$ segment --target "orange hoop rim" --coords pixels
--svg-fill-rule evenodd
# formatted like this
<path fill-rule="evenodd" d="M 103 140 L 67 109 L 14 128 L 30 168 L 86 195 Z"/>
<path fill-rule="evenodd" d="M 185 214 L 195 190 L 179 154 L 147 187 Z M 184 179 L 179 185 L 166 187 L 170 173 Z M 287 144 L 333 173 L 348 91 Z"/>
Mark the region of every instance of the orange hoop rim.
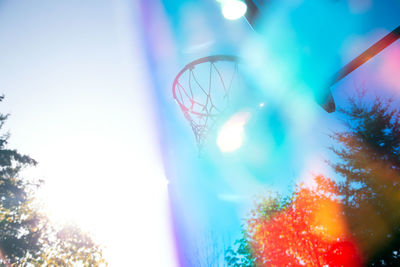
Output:
<path fill-rule="evenodd" d="M 204 63 L 212 63 L 220 61 L 228 61 L 235 62 L 237 63 L 241 61 L 239 57 L 230 55 L 212 55 L 214 56 L 209 56 L 200 58 L 189 63 L 178 73 L 174 80 L 172 87 L 173 96 L 179 105 L 183 110 L 187 111 L 188 109 L 184 104 L 180 102 L 176 94 L 176 90 L 177 86 L 179 83 L 179 79 L 182 75 L 184 73 L 188 70 L 192 70 L 196 67 L 194 66 Z M 199 115 L 205 115 L 197 112 L 191 111 L 192 114 Z"/>

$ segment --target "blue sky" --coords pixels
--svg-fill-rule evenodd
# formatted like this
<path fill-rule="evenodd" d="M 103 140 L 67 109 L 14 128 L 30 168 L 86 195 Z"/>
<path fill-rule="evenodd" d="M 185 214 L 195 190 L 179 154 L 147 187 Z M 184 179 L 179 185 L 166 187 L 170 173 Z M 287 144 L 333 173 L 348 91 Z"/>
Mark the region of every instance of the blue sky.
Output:
<path fill-rule="evenodd" d="M 323 161 L 331 156 L 327 148 L 331 143 L 327 135 L 330 131 L 339 129 L 341 125 L 336 113 L 328 114 L 313 101 L 328 86 L 330 77 L 341 67 L 400 24 L 397 18 L 400 8 L 398 1 L 329 1 L 305 0 L 301 1 L 272 1 L 263 11 L 265 16 L 260 19 L 258 32 L 254 32 L 245 20 L 228 21 L 218 12 L 219 4 L 215 1 L 166 1 L 150 3 L 142 0 L 142 8 L 146 10 L 145 16 L 149 58 L 159 105 L 162 109 L 161 120 L 163 127 L 163 152 L 167 176 L 170 181 L 170 193 L 178 246 L 181 250 L 181 262 L 187 261 L 193 251 L 193 243 L 211 230 L 231 239 L 237 238 L 242 223 L 256 195 L 269 190 L 290 193 L 296 183 L 318 173 L 333 174 Z M 238 104 L 237 111 L 251 112 L 251 117 L 245 128 L 245 141 L 238 151 L 231 153 L 222 153 L 211 138 L 207 154 L 199 158 L 194 137 L 189 124 L 171 97 L 171 84 L 177 73 L 188 63 L 195 59 L 215 54 L 229 54 L 241 56 L 246 63 L 241 66 L 245 77 L 252 86 L 238 96 L 248 98 L 245 106 Z M 345 92 L 351 93 L 355 87 L 364 84 L 379 94 L 381 89 L 389 85 L 384 83 L 391 74 L 385 75 L 391 67 L 384 67 L 391 57 L 387 56 L 382 59 L 374 59 L 339 83 L 331 88 L 338 106 L 345 104 Z M 391 91 L 399 93 L 395 80 L 391 85 Z M 390 48 L 392 54 L 397 52 L 397 44 Z"/>

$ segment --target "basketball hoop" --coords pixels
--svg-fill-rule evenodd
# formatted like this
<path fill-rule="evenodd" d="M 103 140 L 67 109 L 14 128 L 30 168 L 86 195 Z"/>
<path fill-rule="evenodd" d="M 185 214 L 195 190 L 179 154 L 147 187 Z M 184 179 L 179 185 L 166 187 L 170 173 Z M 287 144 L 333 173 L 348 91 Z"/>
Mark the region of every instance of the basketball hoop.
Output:
<path fill-rule="evenodd" d="M 224 55 L 215 55 L 198 59 L 188 64 L 179 72 L 174 81 L 172 86 L 173 96 L 179 105 L 185 117 L 189 122 L 194 133 L 199 149 L 203 148 L 211 131 L 213 130 L 220 116 L 227 109 L 233 84 L 237 83 L 238 69 L 239 58 L 234 56 Z"/>

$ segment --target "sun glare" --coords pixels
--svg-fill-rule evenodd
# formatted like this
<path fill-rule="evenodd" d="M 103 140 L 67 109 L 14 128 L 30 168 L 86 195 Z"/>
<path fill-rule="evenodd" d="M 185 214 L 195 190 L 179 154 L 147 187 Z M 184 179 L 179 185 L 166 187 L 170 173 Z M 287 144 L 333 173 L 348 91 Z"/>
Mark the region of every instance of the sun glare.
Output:
<path fill-rule="evenodd" d="M 55 167 L 47 171 L 53 178 L 58 171 L 58 180 L 48 180 L 43 188 L 42 197 L 45 201 L 47 214 L 53 222 L 62 224 L 71 222 L 80 226 L 83 231 L 91 233 L 96 243 L 105 246 L 104 253 L 111 266 L 123 266 L 130 261 L 129 256 L 131 252 L 124 255 L 123 251 L 131 249 L 136 253 L 135 258 L 136 262 L 141 262 L 140 267 L 151 256 L 153 249 L 160 250 L 162 246 L 165 253 L 162 258 L 168 258 L 172 255 L 168 230 L 169 225 L 164 225 L 168 217 L 168 202 L 167 181 L 163 173 L 162 166 L 148 150 L 146 155 L 140 154 L 144 161 L 136 165 L 140 160 L 137 155 L 130 154 L 122 149 L 104 149 L 104 155 L 96 155 L 88 147 L 89 152 L 83 151 L 81 156 L 75 155 L 76 160 L 70 160 L 74 166 L 71 170 L 65 169 L 61 174 L 59 170 L 63 168 L 56 161 L 52 162 L 48 158 L 46 161 Z M 62 147 L 66 154 L 60 161 L 64 162 L 69 158 L 73 158 L 72 153 L 68 153 L 67 148 Z M 123 159 L 117 158 L 113 159 L 105 156 L 119 154 Z M 131 168 L 121 167 L 121 170 L 115 170 L 114 166 L 119 166 L 131 166 Z M 154 242 L 159 242 L 158 248 L 154 247 Z M 157 229 L 149 232 L 142 229 Z M 90 159 L 84 162 L 84 158 Z M 79 162 L 85 163 L 79 166 Z M 138 241 L 132 242 L 135 238 Z M 140 255 L 136 252 L 140 251 Z"/>
<path fill-rule="evenodd" d="M 234 20 L 238 19 L 244 15 L 246 13 L 247 9 L 247 5 L 243 2 L 239 0 L 228 0 L 222 2 L 222 13 L 225 18 L 229 20 Z"/>
<path fill-rule="evenodd" d="M 219 131 L 217 139 L 217 144 L 222 152 L 232 152 L 238 149 L 242 146 L 243 142 L 244 132 L 244 127 L 250 117 L 250 112 L 239 112 L 235 114 L 223 125 Z"/>

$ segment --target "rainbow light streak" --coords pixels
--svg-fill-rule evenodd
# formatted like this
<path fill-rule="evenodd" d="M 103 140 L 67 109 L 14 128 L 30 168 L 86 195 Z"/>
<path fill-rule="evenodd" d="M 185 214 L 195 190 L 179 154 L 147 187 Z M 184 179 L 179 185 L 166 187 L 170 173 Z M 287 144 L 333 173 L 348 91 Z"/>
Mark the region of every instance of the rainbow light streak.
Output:
<path fill-rule="evenodd" d="M 332 144 L 315 138 L 315 130 L 324 131 L 331 121 L 315 125 L 327 117 L 320 118 L 320 107 L 313 102 L 324 97 L 331 77 L 342 65 L 340 53 L 349 35 L 364 31 L 365 16 L 354 17 L 355 12 L 367 12 L 371 6 L 353 5 L 351 9 L 344 1 L 270 1 L 266 16 L 258 21 L 261 28 L 257 35 L 247 32 L 234 41 L 230 40 L 241 20 L 229 21 L 223 18 L 217 3 L 190 1 L 168 1 L 150 2 L 142 0 L 145 45 L 159 110 L 159 122 L 166 175 L 170 179 L 169 190 L 177 255 L 180 266 L 191 266 L 198 259 L 199 251 L 213 243 L 203 243 L 201 247 L 196 246 L 197 241 L 202 239 L 202 234 L 210 230 L 218 235 L 215 241 L 225 233 L 233 240 L 239 233 L 244 211 L 248 209 L 251 196 L 270 186 L 288 194 L 301 174 L 305 172 L 304 164 L 317 149 L 310 144 L 323 146 Z M 279 212 L 270 220 L 261 217 L 249 222 L 253 226 L 254 247 L 260 257 L 271 258 L 279 267 L 291 263 L 311 265 L 317 261 L 323 264 L 350 266 L 360 266 L 363 261 L 360 243 L 350 238 L 349 224 L 341 215 L 343 208 L 338 201 L 330 196 L 337 194 L 324 177 L 318 177 L 317 189 L 305 186 L 296 192 L 296 197 L 286 209 Z M 250 88 L 234 100 L 227 120 L 220 130 L 209 135 L 213 137 L 211 147 L 202 158 L 198 156 L 191 127 L 173 101 L 171 85 L 179 70 L 188 63 L 203 56 L 227 53 L 240 56 L 246 61 L 245 78 L 251 84 Z M 210 85 L 199 78 L 198 83 L 208 90 Z M 267 253 L 273 253 L 283 256 L 278 258 Z M 250 109 L 249 113 L 236 112 Z M 291 257 L 283 257 L 287 253 Z"/>
<path fill-rule="evenodd" d="M 378 71 L 379 79 L 383 84 L 381 85 L 390 89 L 393 93 L 400 94 L 400 76 L 399 72 L 400 68 L 400 46 L 398 43 L 396 46 L 392 47 L 388 53 L 383 54 L 381 64 Z"/>

